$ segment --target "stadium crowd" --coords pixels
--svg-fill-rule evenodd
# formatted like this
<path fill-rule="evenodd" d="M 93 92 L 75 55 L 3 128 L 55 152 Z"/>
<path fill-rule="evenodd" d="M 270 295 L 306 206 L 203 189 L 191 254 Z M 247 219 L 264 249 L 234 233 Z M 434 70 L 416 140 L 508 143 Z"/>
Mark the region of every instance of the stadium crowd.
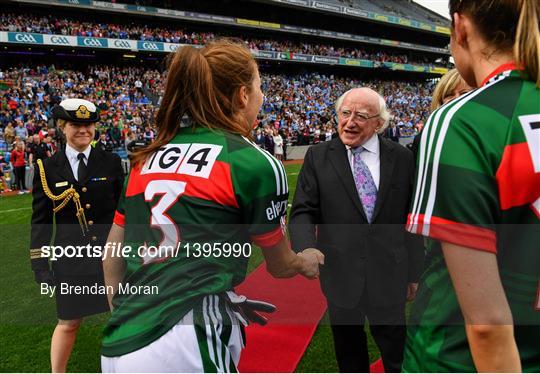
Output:
<path fill-rule="evenodd" d="M 150 143 L 155 137 L 154 118 L 164 87 L 165 74 L 157 70 L 134 67 L 101 66 L 89 66 L 87 72 L 57 69 L 53 66 L 18 67 L 0 71 L 0 160 L 5 170 L 10 168 L 8 161 L 19 140 L 26 144 L 24 153 L 27 165 L 35 144 L 44 143 L 51 155 L 61 146 L 62 136 L 56 129 L 51 117 L 51 110 L 54 104 L 71 97 L 84 97 L 97 103 L 101 113 L 101 119 L 96 132 L 96 145 L 110 151 L 119 151 L 125 155 L 131 151 L 127 146 L 133 142 Z M 265 94 L 265 99 L 254 134 L 255 142 L 272 153 L 280 153 L 280 145 L 307 145 L 329 140 L 336 136 L 336 128 L 334 104 L 339 95 L 353 87 L 368 86 L 382 93 L 392 114 L 392 123 L 397 125 L 401 136 L 412 136 L 418 132 L 428 115 L 431 98 L 432 83 L 418 83 L 387 81 L 375 81 L 365 82 L 354 79 L 315 73 L 307 73 L 300 75 L 262 74 L 262 89 Z"/>
<path fill-rule="evenodd" d="M 262 124 L 285 130 L 290 144 L 307 144 L 320 141 L 329 140 L 330 132 L 335 133 L 336 124 L 335 119 L 334 103 L 343 92 L 355 87 L 364 86 L 372 88 L 383 95 L 393 116 L 392 122 L 396 124 L 401 131 L 402 136 L 413 136 L 423 124 L 429 113 L 429 107 L 431 100 L 432 83 L 418 83 L 387 81 L 371 81 L 367 82 L 349 78 L 322 75 L 317 73 L 296 76 L 278 75 L 265 75 L 262 79 L 263 90 L 265 97 L 261 117 Z"/>
<path fill-rule="evenodd" d="M 411 59 L 404 53 L 395 53 L 367 47 L 357 48 L 349 48 L 334 46 L 330 44 L 319 43 L 315 44 L 306 42 L 286 40 L 276 40 L 253 38 L 238 34 L 221 34 L 210 32 L 191 31 L 177 28 L 163 28 L 133 23 L 126 25 L 81 21 L 52 16 L 43 17 L 13 14 L 0 14 L 0 31 L 21 32 L 75 36 L 98 37 L 124 39 L 165 42 L 195 45 L 201 45 L 221 37 L 240 37 L 251 50 L 272 51 L 282 51 L 292 53 L 361 59 L 383 62 L 406 63 L 414 63 L 433 66 L 446 64 L 434 62 L 426 57 L 418 57 Z"/>

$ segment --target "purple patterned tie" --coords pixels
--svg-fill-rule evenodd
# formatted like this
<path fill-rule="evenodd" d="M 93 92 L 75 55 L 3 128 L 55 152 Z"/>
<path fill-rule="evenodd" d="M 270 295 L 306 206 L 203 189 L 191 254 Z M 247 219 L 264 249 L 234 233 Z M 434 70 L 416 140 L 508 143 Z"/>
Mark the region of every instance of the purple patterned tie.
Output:
<path fill-rule="evenodd" d="M 360 155 L 364 149 L 362 146 L 352 149 L 354 163 L 353 164 L 353 175 L 356 187 L 366 215 L 369 223 L 372 223 L 373 215 L 377 197 L 377 188 L 368 167 L 361 158 Z"/>

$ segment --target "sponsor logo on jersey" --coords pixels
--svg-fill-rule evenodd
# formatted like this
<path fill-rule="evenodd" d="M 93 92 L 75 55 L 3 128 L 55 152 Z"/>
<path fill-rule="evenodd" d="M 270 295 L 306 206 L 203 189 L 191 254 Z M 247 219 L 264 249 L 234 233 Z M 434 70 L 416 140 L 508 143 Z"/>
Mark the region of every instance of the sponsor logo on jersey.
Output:
<path fill-rule="evenodd" d="M 195 176 L 207 179 L 223 146 L 218 145 L 193 143 L 194 144 L 168 144 L 160 149 L 147 159 L 141 171 L 141 175 L 155 173 L 174 173 Z"/>
<path fill-rule="evenodd" d="M 268 221 L 272 221 L 275 219 L 280 217 L 286 213 L 288 202 L 288 200 L 284 200 L 276 202 L 272 200 L 270 206 L 266 209 L 266 213 Z"/>

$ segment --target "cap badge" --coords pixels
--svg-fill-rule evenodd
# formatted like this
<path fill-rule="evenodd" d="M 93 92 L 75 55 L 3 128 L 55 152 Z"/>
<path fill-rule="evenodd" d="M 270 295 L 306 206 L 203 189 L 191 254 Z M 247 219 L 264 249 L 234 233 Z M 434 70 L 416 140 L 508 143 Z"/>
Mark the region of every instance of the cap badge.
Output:
<path fill-rule="evenodd" d="M 84 105 L 80 105 L 75 114 L 76 118 L 81 119 L 86 119 L 90 118 L 90 113 L 86 106 Z"/>

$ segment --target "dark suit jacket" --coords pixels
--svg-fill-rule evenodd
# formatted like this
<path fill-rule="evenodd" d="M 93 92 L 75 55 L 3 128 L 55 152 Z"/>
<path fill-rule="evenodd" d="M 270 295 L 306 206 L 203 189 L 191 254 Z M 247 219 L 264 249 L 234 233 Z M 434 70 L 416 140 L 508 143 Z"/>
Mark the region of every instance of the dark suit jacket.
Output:
<path fill-rule="evenodd" d="M 325 254 L 325 265 L 321 267 L 321 284 L 326 297 L 335 305 L 345 308 L 356 306 L 364 292 L 368 292 L 370 306 L 381 307 L 405 303 L 407 284 L 418 280 L 423 266 L 423 252 L 422 239 L 405 232 L 405 224 L 412 193 L 414 173 L 413 154 L 402 146 L 379 136 L 380 146 L 380 182 L 374 214 L 373 224 L 368 224 L 353 178 L 345 147 L 339 138 L 309 148 L 299 176 L 290 218 L 290 233 L 294 251 L 300 251 L 313 246 Z"/>
<path fill-rule="evenodd" d="M 123 187 L 124 175 L 119 156 L 93 147 L 88 160 L 86 177 L 80 182 L 76 181 L 64 150 L 58 152 L 53 156 L 43 162 L 48 186 L 54 195 L 59 195 L 72 185 L 77 191 L 89 225 L 89 231 L 83 236 L 82 231 L 76 216 L 75 204 L 71 201 L 62 209 L 55 214 L 53 212 L 53 201 L 45 195 L 37 166 L 34 175 L 32 212 L 31 243 L 31 249 L 40 248 L 44 245 L 50 245 L 53 234 L 53 217 L 55 216 L 56 231 L 53 244 L 61 246 L 72 245 L 81 245 L 104 246 L 113 220 L 118 201 Z M 69 275 L 94 274 L 101 272 L 101 258 L 62 258 L 52 263 L 55 274 Z M 44 270 L 49 268 L 48 259 L 32 260 L 32 270 Z"/>

